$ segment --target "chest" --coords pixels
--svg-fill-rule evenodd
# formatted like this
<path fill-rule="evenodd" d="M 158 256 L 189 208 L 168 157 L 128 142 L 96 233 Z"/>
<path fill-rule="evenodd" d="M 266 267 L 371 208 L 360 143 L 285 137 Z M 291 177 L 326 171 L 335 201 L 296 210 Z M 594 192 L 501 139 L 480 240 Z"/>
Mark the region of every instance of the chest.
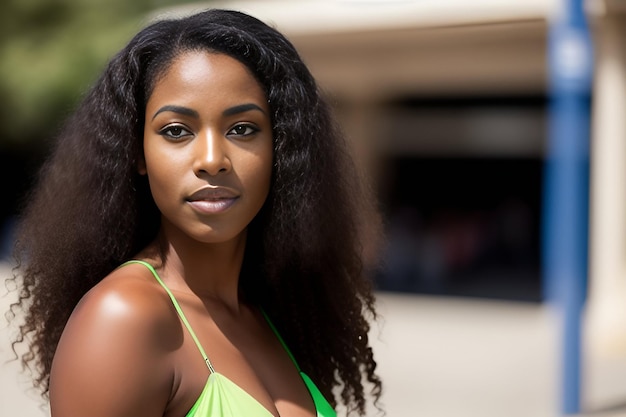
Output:
<path fill-rule="evenodd" d="M 223 323 L 196 311 L 187 314 L 188 321 L 196 337 L 195 341 L 190 331 L 180 322 L 181 344 L 171 353 L 172 379 L 172 392 L 166 416 L 185 416 L 206 390 L 211 372 L 205 358 L 209 361 L 218 379 L 231 388 L 230 392 L 243 391 L 234 395 L 233 401 L 243 402 L 249 397 L 272 415 L 286 417 L 308 417 L 315 416 L 315 408 L 310 394 L 296 366 L 279 340 L 268 325 L 262 321 L 252 320 L 247 327 L 239 323 Z"/>

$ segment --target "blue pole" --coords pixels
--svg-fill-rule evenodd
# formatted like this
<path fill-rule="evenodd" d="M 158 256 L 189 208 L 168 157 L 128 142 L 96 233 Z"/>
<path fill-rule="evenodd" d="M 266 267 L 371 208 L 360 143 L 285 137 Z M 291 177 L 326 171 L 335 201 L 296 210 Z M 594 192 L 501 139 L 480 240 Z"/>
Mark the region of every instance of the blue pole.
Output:
<path fill-rule="evenodd" d="M 561 410 L 563 414 L 579 414 L 581 406 L 581 348 L 582 340 L 581 321 L 587 286 L 588 258 L 589 153 L 590 119 L 590 103 L 592 72 L 592 48 L 583 8 L 583 0 L 562 0 L 562 14 L 552 21 L 549 31 L 548 48 L 550 95 L 548 145 L 544 181 L 543 254 L 544 291 L 548 301 L 557 307 L 562 321 Z"/>

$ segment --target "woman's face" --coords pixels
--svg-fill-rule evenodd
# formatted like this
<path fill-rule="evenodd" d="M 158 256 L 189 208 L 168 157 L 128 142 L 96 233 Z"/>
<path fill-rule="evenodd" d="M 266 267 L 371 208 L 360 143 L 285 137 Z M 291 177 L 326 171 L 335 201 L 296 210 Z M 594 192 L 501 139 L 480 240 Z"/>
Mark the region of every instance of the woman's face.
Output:
<path fill-rule="evenodd" d="M 261 208 L 269 192 L 273 159 L 272 129 L 268 106 L 264 91 L 245 66 L 227 55 L 197 51 L 183 53 L 175 59 L 163 77 L 159 78 L 147 103 L 144 133 L 144 149 L 145 165 L 139 168 L 141 172 L 147 174 L 153 197 L 162 215 L 162 224 L 166 231 L 178 231 L 198 241 L 209 243 L 224 242 L 240 236 Z"/>

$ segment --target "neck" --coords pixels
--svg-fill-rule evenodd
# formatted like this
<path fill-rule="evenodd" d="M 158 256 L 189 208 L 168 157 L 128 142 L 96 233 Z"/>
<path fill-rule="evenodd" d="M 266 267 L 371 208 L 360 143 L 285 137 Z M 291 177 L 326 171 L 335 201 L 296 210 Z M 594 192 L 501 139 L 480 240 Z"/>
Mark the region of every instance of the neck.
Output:
<path fill-rule="evenodd" d="M 222 305 L 235 312 L 239 311 L 241 303 L 239 291 L 239 276 L 242 265 L 246 242 L 245 233 L 227 242 L 213 243 L 203 243 L 194 240 L 185 235 L 170 231 L 163 227 L 159 236 L 159 243 L 162 249 L 163 256 L 163 278 L 167 285 L 173 290 L 193 293 L 206 303 Z"/>

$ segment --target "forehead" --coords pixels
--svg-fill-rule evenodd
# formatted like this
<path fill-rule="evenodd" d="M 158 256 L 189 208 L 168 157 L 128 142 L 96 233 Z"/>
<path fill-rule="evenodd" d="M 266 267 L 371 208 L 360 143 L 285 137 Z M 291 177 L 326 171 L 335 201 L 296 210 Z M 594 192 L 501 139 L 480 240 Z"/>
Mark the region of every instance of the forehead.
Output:
<path fill-rule="evenodd" d="M 151 101 L 163 98 L 170 99 L 177 96 L 182 99 L 197 96 L 202 96 L 206 99 L 234 95 L 245 96 L 260 101 L 266 102 L 265 91 L 247 66 L 227 54 L 205 51 L 188 51 L 177 55 L 157 79 L 148 98 L 148 108 Z"/>

